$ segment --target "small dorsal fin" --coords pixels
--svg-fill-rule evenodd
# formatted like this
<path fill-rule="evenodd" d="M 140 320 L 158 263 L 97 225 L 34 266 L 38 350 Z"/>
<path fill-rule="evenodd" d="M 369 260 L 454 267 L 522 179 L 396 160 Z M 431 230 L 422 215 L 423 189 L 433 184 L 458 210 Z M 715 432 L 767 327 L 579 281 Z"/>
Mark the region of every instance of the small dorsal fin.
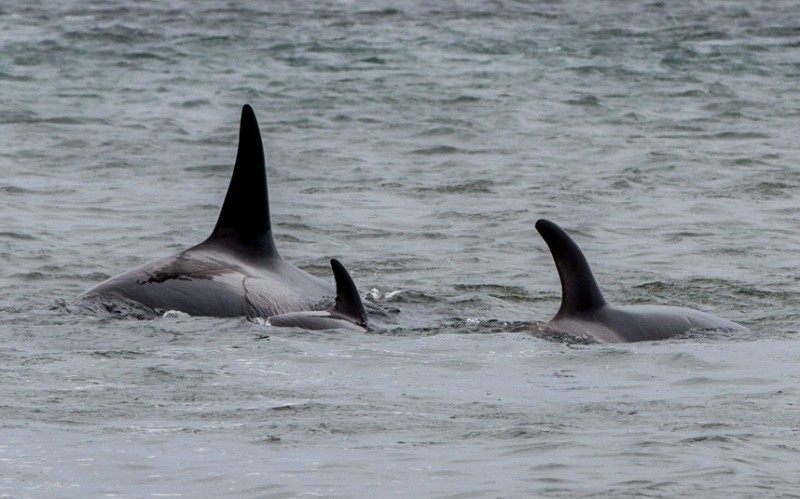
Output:
<path fill-rule="evenodd" d="M 366 327 L 367 323 L 367 319 L 361 298 L 359 294 L 356 286 L 351 277 L 343 265 L 335 258 L 330 261 L 334 276 L 336 285 L 336 298 L 334 311 L 346 317 L 362 327 Z"/>
<path fill-rule="evenodd" d="M 258 257 L 279 257 L 272 234 L 269 207 L 269 202 L 264 151 L 260 131 L 253 109 L 246 104 L 242 107 L 238 149 L 234 169 L 225 199 L 216 226 L 208 240 L 234 237 L 242 244 L 252 250 Z"/>
<path fill-rule="evenodd" d="M 604 306 L 606 302 L 584 255 L 575 242 L 556 224 L 547 220 L 541 219 L 536 222 L 536 228 L 547 244 L 554 259 L 560 278 L 562 289 L 562 297 L 561 306 L 556 316 L 596 309 Z"/>

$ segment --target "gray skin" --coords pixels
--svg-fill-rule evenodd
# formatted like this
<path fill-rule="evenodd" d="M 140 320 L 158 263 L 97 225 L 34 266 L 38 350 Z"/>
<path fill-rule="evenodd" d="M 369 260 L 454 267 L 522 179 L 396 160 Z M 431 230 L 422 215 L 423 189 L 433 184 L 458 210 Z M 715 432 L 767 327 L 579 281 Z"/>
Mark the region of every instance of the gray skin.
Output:
<path fill-rule="evenodd" d="M 268 319 L 269 324 L 274 327 L 290 327 L 316 330 L 345 329 L 360 332 L 367 332 L 367 317 L 358 291 L 351 277 L 343 265 L 335 259 L 331 259 L 331 264 L 336 284 L 336 300 L 334 308 L 326 311 L 309 311 L 295 312 L 273 316 Z"/>
<path fill-rule="evenodd" d="M 103 282 L 87 291 L 71 304 L 70 308 L 105 315 L 145 318 L 158 316 L 167 311 L 177 311 L 196 316 L 230 317 L 241 316 L 265 318 L 284 313 L 314 309 L 335 296 L 335 290 L 331 283 L 308 274 L 285 261 L 278 252 L 273 237 L 270 218 L 264 152 L 259 128 L 252 108 L 246 104 L 242 110 L 238 151 L 231 181 L 215 229 L 205 241 L 187 250 L 138 267 Z"/>
<path fill-rule="evenodd" d="M 584 338 L 591 338 L 605 342 L 632 342 L 665 339 L 688 331 L 711 330 L 721 330 L 746 333 L 747 328 L 728 320 L 689 308 L 651 305 L 617 307 L 607 304 L 584 256 L 577 244 L 555 223 L 543 219 L 536 222 L 536 228 L 549 247 L 556 264 L 562 287 L 562 304 L 556 315 L 546 326 L 553 331 Z"/>

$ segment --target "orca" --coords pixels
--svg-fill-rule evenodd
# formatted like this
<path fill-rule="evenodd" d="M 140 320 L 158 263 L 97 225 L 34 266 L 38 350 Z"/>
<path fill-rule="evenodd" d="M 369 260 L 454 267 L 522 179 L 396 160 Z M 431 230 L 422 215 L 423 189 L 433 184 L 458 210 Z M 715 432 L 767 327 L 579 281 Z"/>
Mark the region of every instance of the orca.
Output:
<path fill-rule="evenodd" d="M 343 265 L 336 258 L 330 261 L 336 284 L 336 296 L 334 308 L 324 311 L 304 311 L 282 314 L 270 317 L 267 322 L 274 327 L 292 327 L 313 330 L 346 329 L 361 332 L 367 332 L 367 318 L 360 295 L 351 277 Z"/>
<path fill-rule="evenodd" d="M 562 228 L 548 220 L 541 219 L 536 222 L 536 228 L 549 247 L 559 274 L 562 290 L 561 304 L 556 316 L 547 323 L 547 328 L 555 332 L 603 342 L 632 342 L 665 339 L 688 331 L 711 330 L 722 330 L 734 332 L 748 332 L 747 328 L 733 322 L 689 308 L 652 305 L 617 306 L 609 305 L 604 298 L 586 259 L 581 250 Z"/>
<path fill-rule="evenodd" d="M 160 316 L 169 311 L 177 311 L 193 316 L 266 318 L 283 313 L 314 309 L 335 296 L 335 290 L 331 283 L 304 272 L 284 260 L 279 253 L 274 240 L 270 216 L 265 159 L 260 131 L 253 109 L 244 104 L 241 114 L 238 150 L 231 180 L 216 225 L 208 238 L 195 246 L 159 260 L 135 268 L 101 283 L 79 296 L 72 305 L 98 315 L 149 318 Z"/>

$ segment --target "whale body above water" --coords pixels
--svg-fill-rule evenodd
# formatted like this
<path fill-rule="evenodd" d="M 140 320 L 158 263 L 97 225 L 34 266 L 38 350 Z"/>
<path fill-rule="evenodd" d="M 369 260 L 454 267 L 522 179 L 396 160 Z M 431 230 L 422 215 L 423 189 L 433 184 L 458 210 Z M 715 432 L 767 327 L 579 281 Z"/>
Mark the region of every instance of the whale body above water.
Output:
<path fill-rule="evenodd" d="M 321 303 L 331 302 L 336 294 L 334 286 L 329 282 L 306 273 L 284 260 L 279 253 L 274 241 L 270 217 L 265 160 L 261 135 L 253 109 L 245 104 L 241 114 L 238 151 L 232 176 L 216 225 L 207 240 L 188 249 L 153 262 L 142 265 L 101 283 L 79 296 L 69 307 L 102 315 L 116 315 L 146 318 L 158 316 L 168 311 L 178 311 L 194 316 L 232 317 L 239 316 L 265 318 L 286 313 L 318 309 Z"/>
<path fill-rule="evenodd" d="M 343 265 L 337 259 L 332 259 L 331 263 L 336 285 L 336 296 L 335 305 L 332 309 L 321 311 L 310 311 L 292 312 L 275 316 L 268 319 L 269 324 L 274 327 L 292 327 L 313 330 L 340 329 L 346 329 L 359 332 L 365 332 L 367 327 L 367 317 L 357 288 L 351 277 Z"/>
<path fill-rule="evenodd" d="M 652 305 L 610 306 L 604 298 L 586 259 L 577 244 L 555 223 L 543 219 L 536 221 L 536 228 L 547 244 L 555 261 L 562 287 L 562 302 L 557 314 L 547 324 L 548 329 L 559 333 L 606 342 L 632 342 L 664 339 L 693 330 L 719 330 L 745 332 L 749 329 L 731 321 L 689 308 Z"/>

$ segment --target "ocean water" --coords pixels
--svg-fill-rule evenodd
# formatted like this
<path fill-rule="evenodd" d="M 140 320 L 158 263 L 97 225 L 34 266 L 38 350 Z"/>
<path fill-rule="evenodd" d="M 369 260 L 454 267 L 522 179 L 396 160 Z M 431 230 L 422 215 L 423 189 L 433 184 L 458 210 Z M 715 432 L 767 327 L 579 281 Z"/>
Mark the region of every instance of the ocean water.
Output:
<path fill-rule="evenodd" d="M 54 1 L 0 5 L 0 497 L 705 497 L 800 497 L 800 168 L 800 12 L 792 1 L 710 1 L 375 2 Z M 329 258 L 341 259 L 376 312 L 371 333 L 281 331 L 249 320 L 171 316 L 150 321 L 110 320 L 67 313 L 65 303 L 107 277 L 201 241 L 213 228 L 235 158 L 239 111 L 245 102 L 254 106 L 264 137 L 275 231 L 283 257 L 312 274 L 330 276 Z M 626 345 L 575 344 L 545 337 L 541 327 L 557 310 L 561 289 L 550 254 L 532 225 L 540 217 L 562 224 L 584 249 L 609 302 L 686 305 L 740 322 L 752 330 L 746 335 L 713 334 Z"/>

